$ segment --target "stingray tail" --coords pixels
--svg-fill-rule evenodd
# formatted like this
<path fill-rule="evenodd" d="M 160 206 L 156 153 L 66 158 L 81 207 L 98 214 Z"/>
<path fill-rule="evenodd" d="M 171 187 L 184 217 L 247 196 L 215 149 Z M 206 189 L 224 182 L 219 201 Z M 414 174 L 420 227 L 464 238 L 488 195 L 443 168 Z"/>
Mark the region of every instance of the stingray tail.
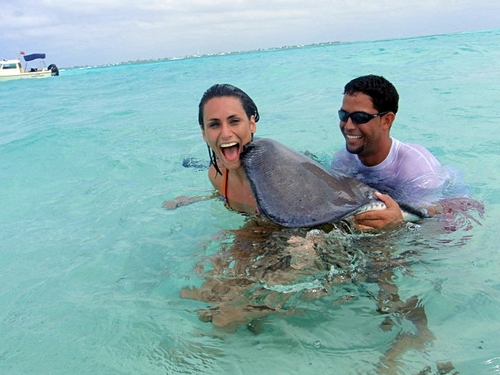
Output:
<path fill-rule="evenodd" d="M 430 217 L 426 210 L 424 209 L 412 206 L 405 203 L 399 203 L 398 201 L 398 203 L 400 207 L 403 212 L 403 216 L 405 221 L 417 221 L 425 218 L 429 218 Z"/>

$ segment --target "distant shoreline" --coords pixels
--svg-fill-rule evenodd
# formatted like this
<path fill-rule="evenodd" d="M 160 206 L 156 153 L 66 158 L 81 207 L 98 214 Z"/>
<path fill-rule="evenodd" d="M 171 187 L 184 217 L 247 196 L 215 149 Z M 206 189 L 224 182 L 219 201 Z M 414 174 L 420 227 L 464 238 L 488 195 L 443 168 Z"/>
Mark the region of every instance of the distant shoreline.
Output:
<path fill-rule="evenodd" d="M 151 59 L 142 59 L 117 63 L 94 65 L 86 65 L 60 68 L 63 70 L 77 69 L 96 68 L 111 67 L 113 66 L 128 65 L 145 64 L 170 61 L 183 60 L 198 58 L 214 57 L 218 56 L 233 55 L 244 54 L 254 52 L 263 52 L 285 50 L 317 46 L 326 46 L 338 44 L 346 44 L 350 42 L 333 41 L 335 42 L 329 42 L 315 43 L 303 45 L 297 45 L 266 48 L 260 49 L 239 51 L 223 52 L 195 55 L 188 55 L 181 57 L 171 57 Z"/>
<path fill-rule="evenodd" d="M 449 33 L 412 36 L 397 38 L 389 38 L 374 40 L 350 41 L 343 41 L 323 42 L 299 45 L 293 45 L 277 47 L 272 47 L 259 49 L 223 52 L 203 54 L 188 55 L 181 57 L 171 57 L 133 60 L 116 63 L 93 65 L 85 65 L 59 68 L 61 70 L 81 69 L 94 68 L 99 68 L 116 66 L 127 65 L 145 64 L 181 60 L 222 56 L 243 54 L 255 52 L 268 52 L 295 49 L 309 47 L 317 47 L 334 45 L 345 44 L 381 42 L 393 40 L 410 40 L 415 39 L 437 37 L 449 35 L 473 33 L 479 33 L 498 29 L 485 29 L 487 30 L 464 31 Z"/>

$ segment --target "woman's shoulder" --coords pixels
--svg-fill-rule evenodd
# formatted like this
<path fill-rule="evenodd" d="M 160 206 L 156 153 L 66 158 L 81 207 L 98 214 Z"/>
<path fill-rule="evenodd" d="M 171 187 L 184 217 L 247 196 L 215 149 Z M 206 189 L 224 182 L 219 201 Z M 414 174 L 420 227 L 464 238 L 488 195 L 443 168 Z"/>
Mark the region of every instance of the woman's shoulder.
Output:
<path fill-rule="evenodd" d="M 211 165 L 208 170 L 208 176 L 210 181 L 215 189 L 222 193 L 223 187 L 223 182 L 224 178 L 223 177 L 225 173 L 227 173 L 226 169 L 222 167 L 223 168 L 219 168 L 219 169 L 222 174 L 222 175 L 217 171 L 213 165 Z"/>

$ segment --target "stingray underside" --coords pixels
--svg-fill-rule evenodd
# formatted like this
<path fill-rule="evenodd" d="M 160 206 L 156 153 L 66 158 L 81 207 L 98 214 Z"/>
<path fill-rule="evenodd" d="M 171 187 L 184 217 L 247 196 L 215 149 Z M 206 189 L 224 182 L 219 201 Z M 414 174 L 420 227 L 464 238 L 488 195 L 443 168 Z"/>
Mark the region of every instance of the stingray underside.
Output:
<path fill-rule="evenodd" d="M 377 200 L 373 195 L 374 190 L 356 179 L 340 174 L 329 172 L 318 163 L 308 157 L 273 140 L 264 138 L 257 138 L 246 146 L 241 158 L 246 173 L 252 187 L 253 192 L 261 213 L 277 224 L 288 227 L 312 227 L 341 220 L 358 212 L 368 205 L 372 204 Z"/>

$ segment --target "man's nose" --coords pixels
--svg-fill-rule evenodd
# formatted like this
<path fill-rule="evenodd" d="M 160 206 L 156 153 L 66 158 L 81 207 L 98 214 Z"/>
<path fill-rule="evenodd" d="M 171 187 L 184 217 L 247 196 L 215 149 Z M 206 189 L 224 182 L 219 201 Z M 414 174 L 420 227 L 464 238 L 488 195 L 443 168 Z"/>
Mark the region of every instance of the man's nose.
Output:
<path fill-rule="evenodd" d="M 350 116 L 344 124 L 344 128 L 350 129 L 354 129 L 357 128 L 357 125 L 353 123 L 351 118 Z"/>

